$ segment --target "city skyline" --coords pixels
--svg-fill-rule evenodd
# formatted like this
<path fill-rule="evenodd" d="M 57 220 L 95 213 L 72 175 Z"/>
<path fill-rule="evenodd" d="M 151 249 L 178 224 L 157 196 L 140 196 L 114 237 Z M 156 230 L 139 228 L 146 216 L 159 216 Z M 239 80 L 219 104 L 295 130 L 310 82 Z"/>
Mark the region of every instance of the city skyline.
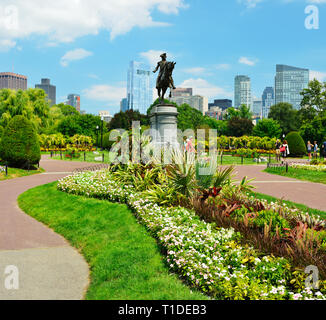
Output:
<path fill-rule="evenodd" d="M 311 70 L 311 79 L 315 76 L 320 80 L 326 80 L 325 47 L 321 41 L 324 28 L 322 17 L 326 17 L 326 5 L 322 3 L 317 4 L 320 14 L 320 30 L 307 30 L 304 25 L 306 16 L 304 10 L 309 1 L 264 1 L 258 2 L 236 1 L 207 1 L 205 6 L 194 0 L 177 1 L 157 0 L 154 4 L 144 0 L 144 5 L 139 10 L 147 13 L 127 22 L 126 28 L 122 30 L 112 20 L 112 26 L 92 30 L 79 19 L 71 21 L 71 25 L 65 27 L 62 19 L 54 25 L 50 24 L 44 33 L 40 34 L 39 30 L 43 30 L 37 17 L 32 29 L 21 13 L 20 29 L 16 32 L 2 32 L 0 36 L 0 71 L 12 71 L 29 76 L 29 88 L 40 82 L 40 78 L 50 78 L 57 87 L 57 102 L 63 102 L 69 92 L 78 92 L 81 96 L 82 106 L 87 112 L 96 114 L 101 110 L 108 109 L 113 114 L 119 111 L 121 98 L 126 97 L 126 74 L 129 61 L 133 59 L 146 62 L 153 67 L 159 59 L 161 52 L 168 52 L 168 59 L 177 62 L 174 76 L 176 87 L 194 88 L 194 95 L 203 95 L 211 101 L 218 99 L 233 99 L 233 87 L 234 77 L 238 74 L 245 74 L 251 78 L 253 98 L 260 98 L 265 86 L 274 86 L 275 64 L 293 65 Z M 113 4 L 99 1 L 98 5 L 103 6 L 103 15 L 111 21 L 109 10 Z M 77 10 L 83 17 L 83 4 L 77 5 L 72 3 L 65 9 L 68 13 Z M 268 44 L 261 47 L 261 33 L 267 39 L 274 39 Z M 125 9 L 122 5 L 116 8 L 123 20 Z M 200 34 L 193 22 L 195 18 L 202 26 Z M 16 36 L 24 28 L 30 33 Z M 278 24 L 273 23 L 276 14 L 278 18 Z M 96 20 L 105 18 L 94 15 Z M 57 13 L 54 19 L 61 19 Z M 220 19 L 215 19 L 217 12 Z M 18 6 L 18 10 L 26 10 Z"/>

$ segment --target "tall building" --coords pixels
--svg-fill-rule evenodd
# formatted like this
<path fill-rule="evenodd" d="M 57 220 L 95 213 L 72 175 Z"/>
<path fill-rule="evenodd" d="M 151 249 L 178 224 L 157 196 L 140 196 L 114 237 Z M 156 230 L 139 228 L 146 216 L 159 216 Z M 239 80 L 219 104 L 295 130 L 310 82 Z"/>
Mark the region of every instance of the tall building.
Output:
<path fill-rule="evenodd" d="M 128 109 L 128 100 L 127 98 L 123 98 L 120 103 L 120 111 L 122 112 L 126 112 Z"/>
<path fill-rule="evenodd" d="M 4 73 L 0 73 L 0 89 L 4 89 L 21 90 L 27 90 L 27 78 L 26 76 L 13 73 L 9 72 L 2 72 Z"/>
<path fill-rule="evenodd" d="M 128 73 L 127 86 L 127 90 L 128 110 L 138 110 L 141 114 L 146 114 L 148 109 L 153 102 L 152 72 L 151 73 L 150 67 L 140 62 L 131 61 L 129 66 Z"/>
<path fill-rule="evenodd" d="M 232 107 L 232 100 L 226 99 L 216 99 L 218 100 L 214 100 L 214 102 L 209 104 L 209 109 L 217 107 L 221 108 L 223 111 L 228 109 Z"/>
<path fill-rule="evenodd" d="M 259 117 L 261 117 L 262 113 L 262 104 L 263 104 L 262 100 L 253 100 L 252 107 L 252 109 L 254 116 Z"/>
<path fill-rule="evenodd" d="M 292 104 L 295 109 L 300 109 L 301 105 L 302 97 L 300 93 L 303 89 L 308 87 L 309 79 L 309 70 L 285 65 L 276 65 L 275 90 L 275 103 L 277 104 L 282 102 L 286 102 Z"/>
<path fill-rule="evenodd" d="M 173 97 L 169 99 L 170 101 L 175 103 L 179 105 L 186 104 L 187 104 L 193 108 L 199 110 L 204 116 L 208 110 L 208 99 L 205 97 L 199 95 L 191 96 L 187 95 L 189 96 L 181 96 Z"/>
<path fill-rule="evenodd" d="M 251 95 L 251 81 L 249 77 L 243 75 L 239 75 L 235 77 L 235 93 L 234 91 L 235 99 L 235 103 L 233 107 L 238 108 L 243 104 L 249 107 L 251 107 L 252 100 Z"/>
<path fill-rule="evenodd" d="M 193 89 L 191 88 L 177 88 L 173 90 L 172 91 L 172 97 L 188 96 L 192 96 L 193 94 Z"/>
<path fill-rule="evenodd" d="M 67 98 L 68 99 L 66 103 L 67 104 L 74 107 L 76 110 L 80 112 L 80 95 L 76 94 L 69 94 Z"/>
<path fill-rule="evenodd" d="M 270 107 L 274 105 L 275 103 L 274 88 L 272 87 L 266 87 L 263 93 L 262 98 L 262 118 L 268 118 L 269 113 L 270 111 Z"/>
<path fill-rule="evenodd" d="M 56 104 L 56 86 L 50 84 L 50 79 L 41 79 L 41 84 L 36 84 L 35 87 L 36 88 L 44 90 L 48 97 L 47 97 L 49 101 L 51 106 Z"/>

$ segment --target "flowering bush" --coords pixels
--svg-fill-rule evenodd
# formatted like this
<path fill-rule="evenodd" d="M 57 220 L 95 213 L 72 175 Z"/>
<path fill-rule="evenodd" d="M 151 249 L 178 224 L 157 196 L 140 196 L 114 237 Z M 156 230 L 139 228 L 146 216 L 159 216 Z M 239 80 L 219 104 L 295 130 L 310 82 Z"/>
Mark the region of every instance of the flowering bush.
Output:
<path fill-rule="evenodd" d="M 122 186 L 114 180 L 113 174 L 108 170 L 89 172 L 69 176 L 59 181 L 58 189 L 68 193 L 118 202 L 127 204 L 132 209 L 136 216 L 158 240 L 167 255 L 167 261 L 171 269 L 181 275 L 189 284 L 218 299 L 269 299 L 273 300 L 290 299 L 326 299 L 322 292 L 315 293 L 308 289 L 296 289 L 291 284 L 292 277 L 291 266 L 286 259 L 260 255 L 252 248 L 248 246 L 240 246 L 239 241 L 241 236 L 231 228 L 223 228 L 217 229 L 214 225 L 201 220 L 193 211 L 180 207 L 162 207 L 144 197 L 144 193 L 136 192 L 133 186 L 129 185 Z"/>
<path fill-rule="evenodd" d="M 326 172 L 326 165 L 318 165 L 300 164 L 291 164 L 291 167 L 295 169 L 300 169 L 312 171 Z"/>
<path fill-rule="evenodd" d="M 0 173 L 5 172 L 6 172 L 6 168 L 4 166 L 0 166 Z"/>

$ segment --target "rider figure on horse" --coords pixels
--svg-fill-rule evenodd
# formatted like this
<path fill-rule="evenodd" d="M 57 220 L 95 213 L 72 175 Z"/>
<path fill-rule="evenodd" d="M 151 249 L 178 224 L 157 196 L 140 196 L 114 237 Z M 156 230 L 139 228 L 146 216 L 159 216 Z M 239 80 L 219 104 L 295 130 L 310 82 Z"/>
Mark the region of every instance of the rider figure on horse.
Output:
<path fill-rule="evenodd" d="M 170 97 L 172 96 L 171 91 L 172 89 L 176 89 L 172 76 L 173 71 L 176 64 L 175 62 L 168 62 L 167 59 L 167 55 L 168 54 L 164 53 L 160 56 L 162 60 L 158 63 L 156 69 L 152 72 L 155 73 L 160 69 L 156 84 L 156 87 L 158 91 L 158 95 L 164 102 L 164 96 L 168 88 L 170 88 Z M 161 94 L 162 91 L 162 96 Z"/>

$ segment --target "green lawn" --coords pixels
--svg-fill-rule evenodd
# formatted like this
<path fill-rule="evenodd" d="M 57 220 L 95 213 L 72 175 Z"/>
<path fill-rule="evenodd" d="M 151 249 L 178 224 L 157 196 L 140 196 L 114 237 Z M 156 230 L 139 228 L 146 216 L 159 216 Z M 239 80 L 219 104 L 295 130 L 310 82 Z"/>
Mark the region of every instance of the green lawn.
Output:
<path fill-rule="evenodd" d="M 78 196 L 70 195 L 56 190 L 56 182 L 29 190 L 20 196 L 18 200 L 20 207 L 28 214 L 47 225 L 65 238 L 82 253 L 90 266 L 91 272 L 91 283 L 85 299 L 96 300 L 201 300 L 209 298 L 188 287 L 175 275 L 170 274 L 156 241 L 150 235 L 142 225 L 138 224 L 136 219 L 127 206 Z"/>
<path fill-rule="evenodd" d="M 302 180 L 318 183 L 326 184 L 326 172 L 322 172 L 306 170 L 302 169 L 297 169 L 290 167 L 289 168 L 288 172 L 286 172 L 285 168 L 268 168 L 264 171 L 272 174 L 284 176 L 297 179 Z"/>
<path fill-rule="evenodd" d="M 315 209 L 310 208 L 302 204 L 298 204 L 290 201 L 283 201 L 283 200 L 281 201 L 290 207 L 295 208 L 297 208 L 304 212 L 308 212 L 308 213 L 313 215 L 317 215 L 323 218 L 324 219 L 326 219 L 326 212 Z M 257 193 L 251 193 L 258 199 L 262 199 L 266 200 L 270 202 L 276 202 L 281 200 L 268 195 Z"/>
<path fill-rule="evenodd" d="M 0 175 L 0 181 L 12 179 L 27 176 L 37 174 L 44 172 L 44 168 L 43 170 L 42 168 L 28 171 L 28 170 L 13 168 L 8 168 L 8 176 L 6 176 L 5 172 L 1 172 Z"/>
<path fill-rule="evenodd" d="M 98 151 L 99 154 L 95 154 L 92 152 L 86 152 L 86 161 L 84 158 L 84 152 L 81 152 L 80 154 L 80 158 L 72 158 L 74 159 L 67 158 L 65 157 L 65 153 L 62 154 L 62 160 L 60 154 L 61 153 L 57 153 L 56 155 L 54 155 L 52 159 L 59 160 L 69 161 L 86 162 L 98 163 L 102 163 L 102 156 L 104 153 L 104 163 L 111 163 L 110 156 L 111 153 L 107 151 Z M 99 161 L 95 160 L 95 158 L 101 158 L 101 160 Z"/>
<path fill-rule="evenodd" d="M 241 157 L 235 157 L 231 155 L 223 155 L 223 160 L 222 164 L 225 165 L 240 165 L 242 164 L 242 160 Z M 243 164 L 246 165 L 263 165 L 268 163 L 266 162 L 258 163 L 253 161 L 253 159 L 249 158 L 244 158 L 243 160 Z M 271 163 L 276 163 L 275 156 L 271 156 Z M 221 157 L 218 157 L 218 163 L 221 164 Z M 261 157 L 268 159 L 269 159 L 269 156 L 267 155 Z"/>

